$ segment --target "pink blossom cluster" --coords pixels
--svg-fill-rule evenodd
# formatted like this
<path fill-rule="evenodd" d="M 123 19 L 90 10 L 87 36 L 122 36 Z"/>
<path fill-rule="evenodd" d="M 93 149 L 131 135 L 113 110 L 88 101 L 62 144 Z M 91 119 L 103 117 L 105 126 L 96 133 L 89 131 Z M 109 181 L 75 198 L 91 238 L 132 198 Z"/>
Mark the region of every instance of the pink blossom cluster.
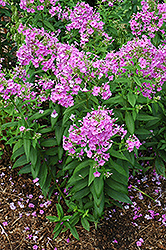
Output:
<path fill-rule="evenodd" d="M 74 8 L 73 9 L 67 8 L 63 11 L 61 6 L 58 2 L 58 6 L 52 6 L 48 13 L 50 13 L 52 17 L 58 14 L 58 18 L 62 20 L 66 20 L 72 22 L 66 25 L 67 32 L 72 30 L 75 29 L 79 30 L 81 40 L 79 45 L 83 45 L 88 42 L 90 37 L 96 32 L 98 32 L 98 36 L 104 37 L 104 38 L 103 42 L 107 43 L 108 42 L 112 43 L 113 42 L 112 37 L 109 37 L 107 33 L 104 32 L 104 24 L 101 20 L 101 18 L 99 12 L 94 11 L 93 8 L 84 2 L 78 2 Z"/>
<path fill-rule="evenodd" d="M 35 0 L 20 0 L 20 8 L 27 11 L 29 13 L 35 13 L 36 9 L 37 11 L 44 10 L 44 7 L 48 5 L 48 1 L 44 0 L 40 0 L 36 2 L 39 2 L 36 4 Z M 50 2 L 54 2 L 52 1 L 50 0 Z"/>
<path fill-rule="evenodd" d="M 122 2 L 124 0 L 110 0 L 112 1 L 108 0 L 102 0 L 102 3 L 106 2 L 110 8 L 111 7 L 113 6 L 115 2 Z"/>
<path fill-rule="evenodd" d="M 94 34 L 97 30 L 99 36 L 106 38 L 102 41 L 104 42 L 109 41 L 113 38 L 111 37 L 109 37 L 107 33 L 104 32 L 104 27 L 103 29 L 104 24 L 101 20 L 101 18 L 99 12 L 94 11 L 93 8 L 84 2 L 78 2 L 76 6 L 74 8 L 72 12 L 72 10 L 68 10 L 68 19 L 72 22 L 66 26 L 66 28 L 69 32 L 74 29 L 78 29 L 80 34 L 81 39 L 81 43 L 79 44 L 83 45 L 87 42 L 89 41 L 89 37 Z M 63 19 L 65 15 L 66 16 L 65 12 L 62 16 Z"/>
<path fill-rule="evenodd" d="M 127 146 L 127 150 L 130 152 L 132 152 L 134 149 L 135 146 L 138 150 L 141 145 L 142 145 L 139 140 L 135 135 L 130 136 L 132 135 L 130 135 L 128 139 L 126 140 Z"/>
<path fill-rule="evenodd" d="M 101 95 L 101 98 L 105 100 L 109 99 L 111 97 L 112 93 L 111 93 L 109 84 L 108 82 L 106 83 L 104 85 L 104 83 L 100 86 L 102 87 L 94 86 L 92 92 L 92 93 L 94 96 L 98 96 Z"/>
<path fill-rule="evenodd" d="M 29 13 L 35 13 L 37 11 L 43 11 L 46 6 L 46 9 L 44 10 L 49 10 L 53 8 L 54 9 L 54 7 L 59 0 L 41 0 L 37 1 L 33 0 L 20 0 L 20 8 Z M 58 6 L 60 6 L 60 10 L 59 7 L 55 7 L 56 10 L 57 8 L 57 11 L 62 12 L 60 11 L 61 7 L 59 3 L 58 2 Z M 51 8 L 50 6 L 51 4 Z"/>
<path fill-rule="evenodd" d="M 162 46 L 158 48 L 155 47 L 148 38 L 144 35 L 141 39 L 136 39 L 136 38 L 131 41 L 127 42 L 127 44 L 122 46 L 119 51 L 115 52 L 111 52 L 107 53 L 106 58 L 101 60 L 99 59 L 92 63 L 93 71 L 93 75 L 101 75 L 104 77 L 108 77 L 109 81 L 111 81 L 115 78 L 123 76 L 123 74 L 129 70 L 124 68 L 126 66 L 131 66 L 135 68 L 135 73 L 139 76 L 137 77 L 142 77 L 146 78 L 145 82 L 141 83 L 140 82 L 141 86 L 136 86 L 135 90 L 137 94 L 141 94 L 146 97 L 150 99 L 159 91 L 161 91 L 163 83 L 166 81 L 166 67 L 165 63 L 166 53 L 166 46 Z M 140 66 L 140 72 L 136 67 Z M 132 77 L 132 74 L 128 74 L 128 77 Z"/>
<path fill-rule="evenodd" d="M 154 1 L 144 0 L 141 2 L 142 8 L 142 9 L 140 12 L 134 13 L 130 21 L 130 27 L 132 31 L 133 35 L 139 36 L 143 34 L 147 34 L 148 35 L 152 38 L 155 37 L 155 33 L 158 31 L 165 35 L 164 24 L 166 21 L 166 3 L 158 4 Z"/>
<path fill-rule="evenodd" d="M 74 101 L 73 96 L 78 94 L 79 91 L 85 89 L 87 83 L 83 79 L 89 75 L 89 80 L 97 76 L 90 73 L 92 60 L 87 59 L 91 56 L 91 53 L 80 51 L 73 45 L 63 44 L 58 41 L 57 36 L 53 33 L 50 34 L 43 29 L 27 28 L 20 24 L 18 31 L 24 35 L 25 35 L 25 43 L 20 48 L 17 53 L 17 56 L 21 66 L 29 65 L 31 62 L 35 68 L 43 67 L 42 68 L 43 71 L 48 72 L 52 71 L 56 80 L 44 79 L 41 78 L 36 81 L 36 88 L 39 92 L 42 88 L 42 92 L 39 93 L 43 97 L 45 90 L 51 89 L 51 93 L 45 98 L 53 101 L 51 102 L 57 102 L 63 106 L 68 107 L 74 105 Z M 102 94 L 101 95 L 103 99 L 107 99 L 111 96 L 110 87 L 108 83 L 104 83 L 100 86 L 96 87 L 101 89 L 96 93 L 94 88 L 93 92 L 90 88 L 89 90 L 94 95 Z M 97 78 L 100 79 L 100 74 Z"/>
<path fill-rule="evenodd" d="M 25 79 L 26 73 L 24 69 L 20 67 L 16 67 L 15 70 L 16 71 L 13 71 L 10 78 L 8 80 L 4 73 L 0 70 L 0 93 L 3 99 L 7 101 L 8 99 L 10 102 L 10 98 L 12 97 L 17 98 L 17 97 L 23 100 L 23 101 L 26 100 L 32 99 L 32 100 L 36 98 L 36 94 L 32 89 L 32 85 L 34 85 L 27 82 L 26 81 L 26 77 Z"/>
<path fill-rule="evenodd" d="M 110 156 L 109 153 L 106 153 L 111 147 L 113 143 L 113 136 L 118 135 L 123 139 L 127 132 L 123 127 L 115 123 L 117 119 L 111 117 L 113 114 L 112 110 L 109 110 L 99 106 L 97 110 L 94 110 L 86 115 L 83 119 L 83 121 L 79 121 L 80 125 L 79 127 L 75 124 L 69 127 L 69 136 L 68 138 L 64 136 L 63 141 L 63 148 L 68 151 L 68 155 L 74 156 L 80 159 L 84 158 L 86 156 L 95 160 L 98 166 L 103 166 Z"/>
<path fill-rule="evenodd" d="M 5 5 L 9 3 L 6 1 L 0 0 L 0 5 L 5 6 L 7 6 Z"/>

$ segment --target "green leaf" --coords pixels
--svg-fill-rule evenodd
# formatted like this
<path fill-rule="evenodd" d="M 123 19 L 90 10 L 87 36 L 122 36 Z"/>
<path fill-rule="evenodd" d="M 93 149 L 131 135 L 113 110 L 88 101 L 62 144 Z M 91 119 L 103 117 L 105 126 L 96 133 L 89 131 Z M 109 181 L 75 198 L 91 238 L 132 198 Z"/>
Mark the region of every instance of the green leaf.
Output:
<path fill-rule="evenodd" d="M 22 166 L 28 163 L 27 159 L 25 155 L 21 156 L 18 160 L 17 159 L 13 166 L 12 169 L 14 169 L 14 168 Z"/>
<path fill-rule="evenodd" d="M 64 149 L 63 151 L 63 147 L 59 146 L 58 149 L 58 154 L 59 160 L 61 160 L 63 155 Z"/>
<path fill-rule="evenodd" d="M 23 141 L 24 148 L 27 159 L 29 161 L 30 154 L 31 140 L 24 138 Z"/>
<path fill-rule="evenodd" d="M 12 155 L 11 159 L 15 160 L 17 157 L 23 154 L 24 154 L 24 147 L 23 146 L 19 148 L 18 148 Z"/>
<path fill-rule="evenodd" d="M 108 151 L 110 155 L 119 159 L 125 160 L 128 161 L 128 160 L 123 154 L 118 152 L 119 151 L 116 151 L 111 148 L 109 151 L 108 149 Z"/>
<path fill-rule="evenodd" d="M 55 130 L 55 134 L 58 146 L 60 145 L 62 140 L 63 134 L 63 130 L 62 126 L 56 126 Z"/>
<path fill-rule="evenodd" d="M 62 226 L 60 222 L 58 222 L 53 231 L 54 234 L 55 232 L 53 239 L 54 239 L 58 236 L 62 229 L 63 225 Z"/>
<path fill-rule="evenodd" d="M 37 152 L 38 154 L 37 149 L 35 149 L 35 148 L 31 146 L 30 153 L 30 160 L 33 166 L 35 166 L 37 161 Z"/>
<path fill-rule="evenodd" d="M 103 190 L 104 186 L 104 182 L 103 175 L 98 176 L 100 177 L 95 178 L 94 183 L 93 181 L 94 190 L 96 194 L 97 198 L 99 198 Z"/>
<path fill-rule="evenodd" d="M 31 165 L 29 164 L 25 166 L 18 172 L 18 175 L 21 174 L 31 173 Z"/>
<path fill-rule="evenodd" d="M 52 194 L 55 189 L 56 185 L 55 184 L 51 186 L 48 193 L 48 200 L 50 200 Z"/>
<path fill-rule="evenodd" d="M 72 184 L 75 186 L 72 187 L 71 192 L 73 193 L 78 192 L 78 191 L 83 189 L 84 188 L 88 185 L 88 178 L 87 177 L 85 178 L 80 180 L 75 182 L 75 183 Z"/>
<path fill-rule="evenodd" d="M 136 102 L 136 98 L 134 94 L 130 92 L 129 92 L 127 96 L 128 98 L 128 100 L 132 107 L 134 107 Z"/>
<path fill-rule="evenodd" d="M 48 171 L 47 166 L 45 162 L 42 163 L 44 164 L 41 164 L 38 176 L 39 176 L 39 183 L 42 189 L 43 185 L 44 186 L 47 176 Z"/>
<path fill-rule="evenodd" d="M 112 198 L 119 201 L 127 203 L 132 204 L 132 202 L 126 194 L 116 191 L 113 189 L 109 187 L 105 187 L 107 188 L 105 190 L 108 195 Z"/>
<path fill-rule="evenodd" d="M 90 225 L 88 221 L 85 217 L 83 218 L 82 216 L 81 221 L 81 223 L 84 228 L 88 231 L 90 230 Z"/>
<path fill-rule="evenodd" d="M 51 183 L 52 177 L 50 172 L 47 176 L 46 180 L 43 186 L 42 187 L 42 191 L 45 197 L 47 197 L 48 191 L 49 193 L 49 188 Z"/>
<path fill-rule="evenodd" d="M 77 192 L 72 196 L 71 200 L 79 200 L 88 195 L 90 191 L 88 187 L 86 187 L 81 190 Z"/>
<path fill-rule="evenodd" d="M 136 130 L 135 133 L 136 134 L 144 135 L 148 135 L 152 134 L 150 131 L 144 128 L 140 128 Z"/>
<path fill-rule="evenodd" d="M 23 143 L 23 140 L 21 139 L 19 139 L 16 143 L 13 148 L 13 153 L 14 155 L 15 151 L 22 147 Z"/>
<path fill-rule="evenodd" d="M 75 227 L 70 226 L 70 231 L 73 236 L 78 240 L 79 240 L 79 236 Z"/>
<path fill-rule="evenodd" d="M 80 217 L 78 216 L 80 216 L 78 212 L 75 212 L 69 220 L 70 225 L 74 226 L 75 225 L 78 223 Z"/>
<path fill-rule="evenodd" d="M 123 83 L 127 83 L 132 82 L 128 79 L 130 78 L 119 77 L 119 78 L 114 81 L 114 82 Z"/>
<path fill-rule="evenodd" d="M 55 29 L 51 23 L 46 20 L 43 20 L 44 25 L 50 29 L 50 30 L 55 31 Z"/>
<path fill-rule="evenodd" d="M 135 126 L 134 121 L 132 115 L 128 112 L 126 110 L 125 117 L 125 122 L 128 130 L 131 135 L 133 135 L 135 130 Z"/>
<path fill-rule="evenodd" d="M 128 175 L 123 167 L 115 162 L 111 159 L 109 159 L 110 165 L 111 163 L 111 168 L 115 169 L 116 171 L 122 175 L 126 176 L 127 178 L 128 176 Z"/>
<path fill-rule="evenodd" d="M 93 198 L 94 196 L 94 206 L 95 214 L 96 212 L 98 216 L 97 217 L 99 216 L 100 218 L 102 216 L 104 208 L 105 202 L 105 196 L 103 192 L 102 192 L 99 198 L 100 199 L 96 199 L 94 195 Z"/>
<path fill-rule="evenodd" d="M 41 118 L 50 114 L 52 110 L 53 109 L 48 109 L 46 110 L 42 113 L 37 112 L 36 114 L 32 115 L 29 119 L 29 121 L 35 120 Z"/>
<path fill-rule="evenodd" d="M 157 157 L 155 161 L 155 166 L 157 173 L 164 176 L 165 178 L 166 176 L 166 172 L 164 162 L 160 159 L 162 158 Z"/>
<path fill-rule="evenodd" d="M 9 127 L 14 127 L 18 125 L 18 122 L 8 122 L 10 123 L 6 123 L 1 126 L 2 131 L 3 130 Z"/>
<path fill-rule="evenodd" d="M 128 183 L 128 177 L 127 177 L 123 175 L 122 175 L 115 170 L 116 169 L 111 169 L 110 172 L 112 173 L 111 178 L 116 181 L 124 185 L 127 185 Z"/>
<path fill-rule="evenodd" d="M 138 77 L 137 76 L 133 76 L 134 81 L 136 82 L 138 86 L 142 87 L 141 83 Z"/>
<path fill-rule="evenodd" d="M 114 97 L 110 97 L 108 100 L 104 101 L 104 104 L 118 104 L 116 103 L 120 104 L 124 101 L 122 97 L 120 96 L 116 96 Z"/>
<path fill-rule="evenodd" d="M 56 147 L 52 148 L 49 148 L 49 149 L 45 151 L 45 154 L 50 156 L 54 156 L 58 154 L 58 148 Z"/>
<path fill-rule="evenodd" d="M 35 167 L 32 163 L 31 165 L 31 169 L 32 175 L 34 179 L 38 177 L 39 172 L 41 165 L 41 158 L 39 157 L 37 157 L 37 161 L 35 165 Z"/>
<path fill-rule="evenodd" d="M 43 134 L 48 133 L 53 131 L 53 128 L 49 127 L 45 128 L 41 129 L 40 128 L 39 133 Z"/>
<path fill-rule="evenodd" d="M 47 220 L 48 219 L 52 222 L 58 222 L 59 220 L 59 218 L 55 216 L 46 216 Z"/>
<path fill-rule="evenodd" d="M 58 216 L 61 220 L 63 218 L 64 214 L 63 210 L 60 204 L 58 204 L 60 203 L 56 204 L 57 214 L 58 212 Z"/>
<path fill-rule="evenodd" d="M 78 162 L 79 161 L 75 160 L 71 162 L 63 168 L 64 171 L 74 169 L 78 166 Z"/>
<path fill-rule="evenodd" d="M 85 161 L 84 161 L 78 165 L 74 171 L 73 176 L 75 174 L 82 169 L 86 167 L 91 166 L 92 162 L 93 163 L 95 162 L 92 160 L 87 160 Z"/>
<path fill-rule="evenodd" d="M 89 177 L 88 186 L 90 186 L 90 184 L 94 181 L 95 177 L 93 173 L 95 172 L 94 165 L 94 163 L 90 165 L 89 172 Z"/>
<path fill-rule="evenodd" d="M 63 115 L 64 115 L 71 112 L 72 111 L 76 109 L 84 103 L 87 101 L 85 100 L 77 102 L 76 103 L 74 106 L 70 107 L 69 107 L 64 111 Z"/>
<path fill-rule="evenodd" d="M 158 117 L 156 117 L 144 114 L 138 114 L 137 119 L 139 121 L 147 121 L 160 120 L 160 118 Z"/>
<path fill-rule="evenodd" d="M 127 185 L 124 185 L 116 181 L 111 178 L 108 178 L 106 181 L 106 182 L 108 186 L 116 191 L 123 193 L 128 194 L 128 189 Z"/>
<path fill-rule="evenodd" d="M 41 146 L 48 147 L 56 146 L 57 144 L 56 140 L 52 138 L 48 138 L 50 139 L 47 139 L 41 142 Z"/>

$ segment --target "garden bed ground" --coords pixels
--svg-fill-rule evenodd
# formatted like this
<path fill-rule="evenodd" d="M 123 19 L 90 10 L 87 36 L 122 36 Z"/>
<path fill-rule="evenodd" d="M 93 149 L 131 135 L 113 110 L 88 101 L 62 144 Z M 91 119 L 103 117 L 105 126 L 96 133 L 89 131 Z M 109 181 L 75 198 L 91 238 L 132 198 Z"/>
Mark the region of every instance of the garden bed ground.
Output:
<path fill-rule="evenodd" d="M 32 178 L 27 175 L 19 176 L 17 174 L 18 170 L 12 170 L 10 166 L 11 164 L 6 152 L 0 162 L 0 238 L 0 250 L 12 250 L 43 249 L 47 250 L 54 249 L 67 249 L 71 250 L 78 249 L 92 249 L 97 250 L 104 249 L 108 250 L 115 249 L 126 249 L 130 250 L 137 249 L 166 249 L 166 181 L 153 172 L 145 177 L 142 176 L 141 173 L 134 177 L 131 176 L 129 185 L 131 184 L 136 186 L 158 201 L 155 202 L 135 189 L 129 186 L 129 195 L 132 196 L 133 206 L 124 205 L 124 209 L 113 207 L 105 212 L 105 216 L 98 226 L 98 230 L 95 230 L 93 224 L 89 233 L 80 226 L 77 227 L 80 237 L 80 241 L 74 239 L 69 232 L 62 234 L 56 239 L 52 240 L 53 237 L 52 232 L 55 225 L 46 219 L 46 215 L 56 215 L 56 208 L 55 206 L 57 198 L 56 194 L 53 195 L 50 202 L 43 198 L 38 183 L 33 183 Z M 144 241 L 140 247 L 138 242 L 141 237 Z"/>

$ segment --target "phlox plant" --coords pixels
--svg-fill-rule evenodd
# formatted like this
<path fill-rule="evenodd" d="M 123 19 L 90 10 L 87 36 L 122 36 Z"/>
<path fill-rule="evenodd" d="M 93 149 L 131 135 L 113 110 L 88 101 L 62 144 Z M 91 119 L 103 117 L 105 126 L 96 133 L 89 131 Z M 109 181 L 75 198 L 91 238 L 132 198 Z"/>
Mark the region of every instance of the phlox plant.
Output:
<path fill-rule="evenodd" d="M 122 207 L 123 203 L 132 203 L 128 196 L 128 185 L 129 171 L 135 171 L 142 169 L 144 173 L 150 167 L 144 167 L 143 163 L 147 160 L 154 164 L 158 173 L 165 176 L 166 148 L 166 139 L 165 135 L 166 125 L 165 103 L 166 57 L 166 45 L 162 42 L 158 47 L 147 33 L 139 36 L 131 30 L 130 26 L 137 10 L 144 11 L 148 3 L 152 6 L 152 1 L 128 1 L 132 8 L 127 9 L 123 1 L 98 1 L 93 9 L 87 2 L 43 0 L 37 1 L 30 0 L 25 2 L 21 0 L 16 18 L 20 13 L 20 19 L 16 19 L 17 36 L 16 41 L 18 46 L 16 67 L 11 70 L 5 70 L 1 65 L 0 70 L 0 107 L 2 116 L 1 123 L 2 140 L 11 147 L 12 151 L 13 168 L 21 167 L 19 174 L 30 173 L 34 179 L 39 178 L 39 183 L 44 195 L 50 198 L 54 191 L 58 191 L 57 216 L 48 216 L 49 220 L 56 223 L 54 231 L 56 238 L 61 231 L 70 230 L 76 239 L 80 238 L 74 226 L 80 221 L 85 229 L 89 231 L 92 221 L 96 226 L 102 216 L 105 208 L 114 205 Z M 70 215 L 64 215 L 61 199 L 65 201 Z M 124 12 L 120 21 L 116 11 Z M 159 9 L 164 9 L 166 4 L 162 3 Z M 122 38 L 119 32 L 124 28 Z"/>

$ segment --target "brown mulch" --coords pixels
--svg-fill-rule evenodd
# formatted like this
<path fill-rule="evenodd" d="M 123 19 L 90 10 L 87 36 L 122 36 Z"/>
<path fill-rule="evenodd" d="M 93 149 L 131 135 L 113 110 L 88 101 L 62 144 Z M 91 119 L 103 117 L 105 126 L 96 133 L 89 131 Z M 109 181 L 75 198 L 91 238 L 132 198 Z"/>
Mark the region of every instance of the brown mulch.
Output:
<path fill-rule="evenodd" d="M 128 195 L 135 197 L 131 200 L 135 203 L 129 207 L 124 204 L 124 209 L 114 207 L 107 209 L 104 217 L 99 224 L 97 231 L 92 224 L 90 233 L 80 226 L 76 226 L 80 237 L 80 241 L 77 240 L 68 232 L 62 234 L 54 240 L 52 233 L 55 225 L 47 220 L 46 215 L 56 215 L 56 209 L 57 195 L 51 196 L 51 204 L 43 197 L 39 186 L 33 183 L 32 178 L 27 175 L 18 176 L 18 169 L 11 170 L 11 163 L 6 152 L 0 161 L 0 250 L 20 250 L 35 249 L 34 246 L 37 245 L 39 249 L 47 250 L 56 249 L 66 249 L 70 250 L 79 249 L 86 249 L 97 250 L 104 249 L 108 250 L 115 249 L 125 250 L 142 249 L 166 249 L 166 226 L 162 221 L 162 215 L 166 214 L 166 181 L 163 179 L 154 180 L 154 173 L 150 173 L 146 179 L 140 174 L 134 177 L 130 181 L 131 184 L 136 186 L 158 201 L 158 204 L 143 194 L 143 200 L 140 196 L 138 191 L 132 188 Z M 151 214 L 147 210 L 153 210 L 155 214 L 160 213 L 152 219 L 147 219 L 146 216 Z M 137 246 L 136 243 L 141 237 L 144 241 L 141 246 Z M 29 203 L 33 203 L 36 207 L 32 208 L 28 207 Z M 141 216 L 133 220 L 135 214 Z M 36 217 L 31 214 L 36 210 Z M 29 198 L 30 193 L 34 196 Z M 39 213 L 43 210 L 43 214 Z M 3 224 L 7 221 L 7 225 Z"/>

